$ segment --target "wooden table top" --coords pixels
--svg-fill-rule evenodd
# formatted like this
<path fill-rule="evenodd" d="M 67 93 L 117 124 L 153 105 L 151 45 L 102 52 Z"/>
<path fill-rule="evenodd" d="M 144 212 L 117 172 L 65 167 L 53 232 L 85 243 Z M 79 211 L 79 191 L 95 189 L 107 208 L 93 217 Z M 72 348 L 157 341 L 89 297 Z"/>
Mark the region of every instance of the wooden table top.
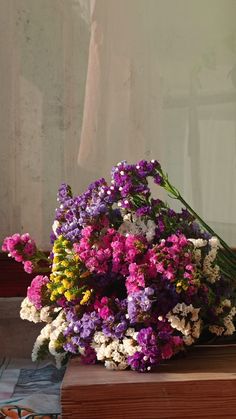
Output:
<path fill-rule="evenodd" d="M 71 359 L 63 381 L 61 396 L 63 418 L 93 419 L 97 418 L 116 419 L 127 418 L 131 419 L 178 418 L 236 418 L 236 346 L 200 347 L 192 349 L 185 357 L 168 361 L 150 373 L 139 373 L 132 371 L 112 371 L 105 369 L 103 365 L 82 365 L 77 358 Z"/>

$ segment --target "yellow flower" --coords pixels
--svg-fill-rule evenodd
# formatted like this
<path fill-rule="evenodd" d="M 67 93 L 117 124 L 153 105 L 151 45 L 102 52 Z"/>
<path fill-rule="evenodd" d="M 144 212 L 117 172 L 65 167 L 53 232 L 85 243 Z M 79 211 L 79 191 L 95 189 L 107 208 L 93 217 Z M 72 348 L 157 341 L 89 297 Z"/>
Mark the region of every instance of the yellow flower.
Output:
<path fill-rule="evenodd" d="M 52 272 L 54 272 L 58 271 L 58 265 L 54 264 L 52 266 Z"/>
<path fill-rule="evenodd" d="M 58 264 L 60 262 L 60 258 L 57 256 L 55 256 L 53 260 L 53 264 Z"/>
<path fill-rule="evenodd" d="M 62 266 L 67 268 L 67 266 L 68 268 L 70 264 L 68 260 L 63 260 L 61 263 Z"/>
<path fill-rule="evenodd" d="M 57 290 L 53 290 L 51 293 L 50 299 L 51 301 L 55 301 L 57 299 L 58 295 L 58 294 Z"/>
<path fill-rule="evenodd" d="M 68 290 L 64 293 L 65 298 L 69 301 L 71 301 L 75 299 L 76 297 L 76 295 L 72 293 Z"/>
<path fill-rule="evenodd" d="M 62 241 L 62 246 L 66 248 L 70 246 L 71 244 L 69 241 L 65 240 Z"/>
<path fill-rule="evenodd" d="M 75 254 L 77 255 L 74 255 L 74 258 L 75 262 L 80 262 L 81 260 L 79 256 L 80 255 Z"/>
<path fill-rule="evenodd" d="M 179 294 L 183 289 L 185 292 L 188 288 L 188 283 L 183 280 L 181 280 L 177 282 L 176 285 L 176 290 Z"/>
<path fill-rule="evenodd" d="M 62 285 L 61 286 L 57 288 L 57 292 L 61 294 L 63 294 L 66 288 Z"/>
<path fill-rule="evenodd" d="M 66 279 L 64 279 L 63 278 L 62 283 L 65 288 L 66 289 L 70 289 L 73 285 L 74 284 Z"/>
<path fill-rule="evenodd" d="M 86 290 L 83 294 L 83 297 L 81 301 L 80 300 L 80 305 L 82 305 L 86 304 L 89 300 L 91 296 L 91 292 L 90 290 Z"/>
<path fill-rule="evenodd" d="M 58 276 L 54 276 L 53 281 L 53 282 L 57 284 L 61 282 L 62 282 L 63 277 L 59 275 Z"/>
<path fill-rule="evenodd" d="M 67 270 L 64 272 L 67 277 L 69 278 L 73 278 L 74 277 L 74 273 L 68 270 Z"/>

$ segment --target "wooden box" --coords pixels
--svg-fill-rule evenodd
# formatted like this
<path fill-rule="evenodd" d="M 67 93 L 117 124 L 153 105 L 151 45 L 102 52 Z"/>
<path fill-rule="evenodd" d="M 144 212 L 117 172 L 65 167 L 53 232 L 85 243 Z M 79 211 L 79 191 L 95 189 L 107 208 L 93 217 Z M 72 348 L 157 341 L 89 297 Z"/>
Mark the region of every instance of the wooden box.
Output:
<path fill-rule="evenodd" d="M 62 384 L 61 398 L 63 419 L 71 418 L 76 419 L 155 419 L 164 418 L 168 419 L 175 418 L 181 419 L 214 418 L 236 418 L 236 346 L 202 347 L 195 348 L 184 358 L 172 360 L 158 367 L 156 371 L 151 373 L 139 373 L 131 371 L 108 371 L 101 365 L 81 365 L 77 358 L 71 359 Z"/>
<path fill-rule="evenodd" d="M 30 284 L 32 280 L 37 274 L 27 274 L 24 270 L 22 264 L 17 262 L 11 258 L 5 253 L 0 253 L 0 264 L 1 268 L 0 275 L 0 297 L 25 297 L 27 293 L 27 288 Z"/>

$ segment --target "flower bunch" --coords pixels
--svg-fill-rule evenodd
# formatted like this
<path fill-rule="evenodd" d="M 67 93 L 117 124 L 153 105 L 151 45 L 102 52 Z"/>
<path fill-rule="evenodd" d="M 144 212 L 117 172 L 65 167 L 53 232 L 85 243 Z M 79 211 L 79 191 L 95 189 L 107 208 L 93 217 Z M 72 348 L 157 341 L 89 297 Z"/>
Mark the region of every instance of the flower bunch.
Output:
<path fill-rule="evenodd" d="M 44 254 L 37 249 L 35 241 L 32 239 L 28 233 L 21 235 L 17 233 L 13 235 L 5 238 L 2 246 L 2 250 L 8 253 L 9 256 L 13 258 L 18 262 L 22 262 L 24 267 L 25 271 L 30 274 L 36 269 L 37 269 L 42 261 L 47 263 L 47 258 Z"/>
<path fill-rule="evenodd" d="M 42 321 L 46 323 L 35 343 L 33 350 L 33 359 L 39 358 L 49 352 L 54 355 L 59 363 L 67 358 L 69 354 L 76 354 L 86 363 L 103 362 L 107 368 L 116 369 L 130 368 L 141 372 L 148 371 L 202 339 L 233 334 L 236 311 L 234 296 L 236 265 L 236 256 L 223 240 L 200 218 L 172 185 L 158 162 L 142 160 L 133 166 L 124 161 L 113 167 L 110 184 L 101 178 L 90 185 L 84 193 L 74 197 L 69 186 L 64 184 L 60 188 L 58 194 L 59 207 L 56 212 L 51 235 L 52 247 L 48 276 L 37 275 L 28 290 L 26 299 L 22 302 L 21 317 L 35 322 Z M 15 235 L 4 240 L 3 249 L 25 265 L 29 260 L 36 269 L 39 255 L 33 240 L 27 235 Z M 181 212 L 176 212 L 159 199 L 153 198 L 148 182 L 149 178 L 182 203 L 184 207 Z"/>

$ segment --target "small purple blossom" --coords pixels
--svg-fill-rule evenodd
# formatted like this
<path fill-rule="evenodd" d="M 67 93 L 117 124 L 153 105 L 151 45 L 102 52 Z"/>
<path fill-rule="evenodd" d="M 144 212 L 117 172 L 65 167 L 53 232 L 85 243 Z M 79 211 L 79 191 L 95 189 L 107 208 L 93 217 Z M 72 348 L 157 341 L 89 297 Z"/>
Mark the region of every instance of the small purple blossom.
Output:
<path fill-rule="evenodd" d="M 66 318 L 69 323 L 67 327 L 63 333 L 67 340 L 66 344 L 64 344 L 64 350 L 69 350 L 66 348 L 69 348 L 68 343 L 71 344 L 71 348 L 75 348 L 79 346 L 82 347 L 86 347 L 90 343 L 95 331 L 100 329 L 101 323 L 101 319 L 96 311 L 93 311 L 89 313 L 84 313 L 80 320 L 74 310 L 72 309 L 67 312 Z"/>
<path fill-rule="evenodd" d="M 135 292 L 131 293 L 128 297 L 127 299 L 128 303 L 128 313 L 131 324 L 135 323 L 144 322 L 151 316 L 151 310 L 153 303 L 156 299 L 154 296 L 154 289 L 150 287 L 146 287 L 145 289 Z"/>

